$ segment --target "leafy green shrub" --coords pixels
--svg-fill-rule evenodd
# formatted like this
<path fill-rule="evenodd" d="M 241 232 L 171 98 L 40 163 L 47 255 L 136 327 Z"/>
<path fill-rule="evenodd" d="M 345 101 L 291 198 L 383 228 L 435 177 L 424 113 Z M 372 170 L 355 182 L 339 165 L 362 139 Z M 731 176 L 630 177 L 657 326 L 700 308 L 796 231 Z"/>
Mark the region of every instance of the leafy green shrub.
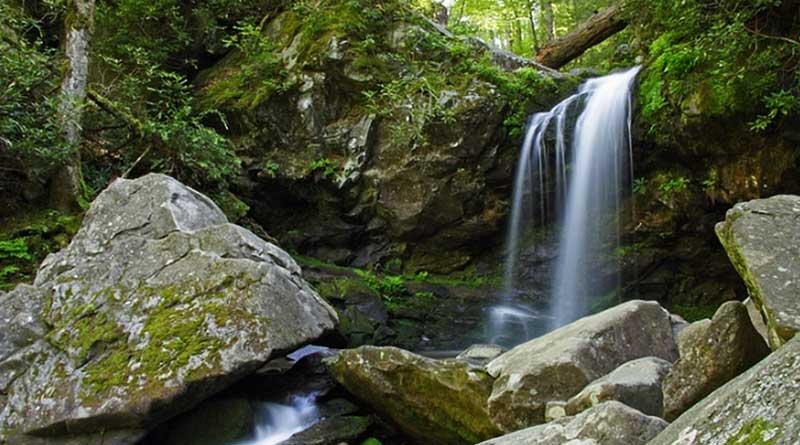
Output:
<path fill-rule="evenodd" d="M 0 163 L 3 167 L 0 171 L 0 182 L 12 184 L 16 180 L 13 176 L 6 179 L 6 175 L 13 173 L 35 176 L 42 174 L 66 158 L 70 150 L 61 138 L 58 114 L 58 87 L 60 79 L 55 75 L 59 52 L 47 47 L 41 38 L 41 32 L 36 22 L 4 1 L 0 6 L 0 89 L 2 96 L 0 103 Z M 36 36 L 28 41 L 30 35 Z"/>
<path fill-rule="evenodd" d="M 20 216 L 15 219 L 6 222 L 4 226 L 0 227 L 0 290 L 9 290 L 19 283 L 31 280 L 39 264 L 47 255 L 66 246 L 70 239 L 79 228 L 80 218 L 75 216 L 67 215 L 54 211 L 43 211 L 33 214 Z"/>
<path fill-rule="evenodd" d="M 800 96 L 800 80 L 795 61 L 798 43 L 794 38 L 800 25 L 797 19 L 800 6 L 778 1 L 723 0 L 714 2 L 699 0 L 631 0 L 628 9 L 638 38 L 650 43 L 647 67 L 642 76 L 640 95 L 643 115 L 652 135 L 661 142 L 671 142 L 675 133 L 674 124 L 682 114 L 689 116 L 700 115 L 706 118 L 717 116 L 744 116 L 753 119 L 751 127 L 754 131 L 763 131 L 797 109 L 795 97 Z"/>

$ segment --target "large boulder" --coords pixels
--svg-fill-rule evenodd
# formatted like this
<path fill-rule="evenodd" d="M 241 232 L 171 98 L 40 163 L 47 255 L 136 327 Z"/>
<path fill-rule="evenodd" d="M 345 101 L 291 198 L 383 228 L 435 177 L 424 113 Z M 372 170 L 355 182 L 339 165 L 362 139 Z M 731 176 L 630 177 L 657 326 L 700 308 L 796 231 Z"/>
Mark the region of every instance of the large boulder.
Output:
<path fill-rule="evenodd" d="M 275 351 L 284 351 L 316 338 L 334 328 L 337 315 L 302 278 L 300 269 L 289 255 L 246 230 L 230 223 L 210 199 L 166 176 L 153 174 L 134 180 L 118 179 L 96 199 L 69 247 L 45 260 L 37 275 L 34 288 L 20 287 L 0 303 L 4 307 L 15 302 L 22 293 L 35 300 L 17 312 L 18 328 L 0 338 L 0 345 L 11 341 L 22 347 L 0 364 L 2 370 L 10 360 L 15 360 L 13 380 L 4 379 L 0 392 L 8 395 L 6 405 L 0 414 L 0 438 L 16 444 L 57 443 L 66 434 L 89 436 L 133 432 L 113 443 L 131 443 L 141 432 L 191 407 L 265 363 Z M 27 332 L 36 340 L 25 347 Z M 41 322 L 28 321 L 28 314 Z"/>
<path fill-rule="evenodd" d="M 565 414 L 574 415 L 600 403 L 611 400 L 619 401 L 648 415 L 661 416 L 663 410 L 662 381 L 672 367 L 671 363 L 657 357 L 645 357 L 624 364 L 607 375 L 593 382 L 568 401 L 565 407 Z"/>
<path fill-rule="evenodd" d="M 478 445 L 560 445 L 564 444 L 587 445 L 643 445 L 653 438 L 667 426 L 666 422 L 658 417 L 648 416 L 619 402 L 607 401 L 593 407 L 574 417 L 565 417 L 546 424 L 525 429 L 484 442 Z"/>
<path fill-rule="evenodd" d="M 770 198 L 755 200 L 737 204 L 727 212 L 725 221 L 717 224 L 716 232 L 731 261 L 745 283 L 751 298 L 762 313 L 768 329 L 769 343 L 774 351 L 800 331 L 800 196 L 778 195 Z"/>
<path fill-rule="evenodd" d="M 652 356 L 672 362 L 678 357 L 669 315 L 658 303 L 633 300 L 592 316 L 586 317 L 541 337 L 518 346 L 489 363 L 487 368 L 490 374 L 496 378 L 488 405 L 493 419 L 500 428 L 508 432 L 545 422 L 545 403 L 555 400 L 567 400 L 591 382 L 612 371 L 622 364 L 638 358 Z"/>
<path fill-rule="evenodd" d="M 336 379 L 350 392 L 397 425 L 401 430 L 424 443 L 455 444 L 472 444 L 499 435 L 500 431 L 491 421 L 486 403 L 492 388 L 492 379 L 488 374 L 461 361 L 429 359 L 397 348 L 364 346 L 356 349 L 343 351 L 329 362 L 329 368 Z"/>
<path fill-rule="evenodd" d="M 795 445 L 800 437 L 800 380 L 800 337 L 796 337 L 747 371 L 718 389 L 683 414 L 648 445 L 717 445 L 750 444 Z"/>
<path fill-rule="evenodd" d="M 706 320 L 695 323 L 681 334 L 678 341 L 680 357 L 664 380 L 663 386 L 664 404 L 664 418 L 671 421 L 714 390 L 746 370 L 767 355 L 769 350 L 761 337 L 752 325 L 746 307 L 738 301 L 731 301 L 722 305 L 717 311 L 711 321 Z"/>

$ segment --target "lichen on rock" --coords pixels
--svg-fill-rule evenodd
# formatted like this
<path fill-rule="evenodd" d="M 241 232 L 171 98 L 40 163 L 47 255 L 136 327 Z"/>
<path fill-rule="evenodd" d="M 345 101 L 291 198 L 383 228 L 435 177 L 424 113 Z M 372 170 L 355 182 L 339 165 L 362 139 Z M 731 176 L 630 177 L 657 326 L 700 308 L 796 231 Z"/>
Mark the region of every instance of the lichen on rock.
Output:
<path fill-rule="evenodd" d="M 27 354 L 13 381 L 4 382 L 3 392 L 9 397 L 0 417 L 0 435 L 20 443 L 36 443 L 30 434 L 59 437 L 69 434 L 91 435 L 103 431 L 144 430 L 186 410 L 266 362 L 275 351 L 286 351 L 334 329 L 337 315 L 302 278 L 300 269 L 288 254 L 242 228 L 228 223 L 223 213 L 207 198 L 164 175 L 149 175 L 136 180 L 116 180 L 92 205 L 78 234 L 68 248 L 47 258 L 37 276 L 34 289 L 42 311 L 33 315 L 47 327 L 46 331 L 16 354 Z M 12 296 L 29 288 L 20 287 Z M 2 305 L 16 299 L 4 298 Z"/>

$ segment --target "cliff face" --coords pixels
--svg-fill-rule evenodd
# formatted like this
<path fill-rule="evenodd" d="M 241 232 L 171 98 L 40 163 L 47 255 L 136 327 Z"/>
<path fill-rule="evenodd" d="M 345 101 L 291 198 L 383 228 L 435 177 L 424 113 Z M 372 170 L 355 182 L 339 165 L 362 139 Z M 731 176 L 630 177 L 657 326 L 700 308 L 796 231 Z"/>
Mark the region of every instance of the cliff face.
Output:
<path fill-rule="evenodd" d="M 359 266 L 402 262 L 404 271 L 449 272 L 463 267 L 488 247 L 480 241 L 494 238 L 502 229 L 521 129 L 529 112 L 544 109 L 574 87 L 574 81 L 524 65 L 528 62 L 493 51 L 480 42 L 455 37 L 398 3 L 390 2 L 378 6 L 358 1 L 324 5 L 312 11 L 297 6 L 274 12 L 263 21 L 261 32 L 253 36 L 257 44 L 243 45 L 201 76 L 198 84 L 200 103 L 224 110 L 246 168 L 235 190 L 250 207 L 250 215 L 290 249 L 328 261 Z"/>

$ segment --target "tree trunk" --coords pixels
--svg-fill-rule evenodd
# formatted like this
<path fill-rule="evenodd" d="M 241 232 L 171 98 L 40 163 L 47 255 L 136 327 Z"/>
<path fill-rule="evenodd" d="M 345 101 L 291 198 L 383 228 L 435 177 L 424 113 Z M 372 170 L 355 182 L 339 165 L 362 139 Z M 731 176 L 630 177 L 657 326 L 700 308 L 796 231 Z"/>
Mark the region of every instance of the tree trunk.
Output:
<path fill-rule="evenodd" d="M 538 52 L 539 48 L 539 44 L 536 26 L 536 10 L 534 2 L 531 2 L 529 6 L 529 16 L 530 28 L 531 30 L 534 49 L 534 53 Z"/>
<path fill-rule="evenodd" d="M 61 87 L 59 110 L 63 136 L 71 151 L 70 157 L 63 168 L 59 168 L 51 179 L 50 196 L 52 206 L 62 210 L 73 210 L 77 208 L 81 194 L 81 160 L 80 156 L 81 134 L 81 120 L 86 97 L 89 61 L 89 47 L 94 15 L 94 0 L 69 0 L 65 23 L 65 42 L 64 47 L 67 64 Z"/>
<path fill-rule="evenodd" d="M 553 10 L 552 1 L 550 0 L 542 0 L 541 2 L 545 29 L 546 35 L 546 43 L 549 43 L 555 39 L 555 22 Z"/>
<path fill-rule="evenodd" d="M 443 26 L 448 26 L 449 18 L 449 11 L 447 7 L 443 4 L 433 4 L 436 9 L 432 18 L 433 20 Z"/>
<path fill-rule="evenodd" d="M 622 9 L 618 6 L 613 6 L 594 15 L 572 32 L 544 46 L 537 52 L 535 60 L 541 64 L 556 69 L 560 68 L 581 55 L 588 49 L 604 41 L 625 28 L 627 24 L 622 16 Z"/>

